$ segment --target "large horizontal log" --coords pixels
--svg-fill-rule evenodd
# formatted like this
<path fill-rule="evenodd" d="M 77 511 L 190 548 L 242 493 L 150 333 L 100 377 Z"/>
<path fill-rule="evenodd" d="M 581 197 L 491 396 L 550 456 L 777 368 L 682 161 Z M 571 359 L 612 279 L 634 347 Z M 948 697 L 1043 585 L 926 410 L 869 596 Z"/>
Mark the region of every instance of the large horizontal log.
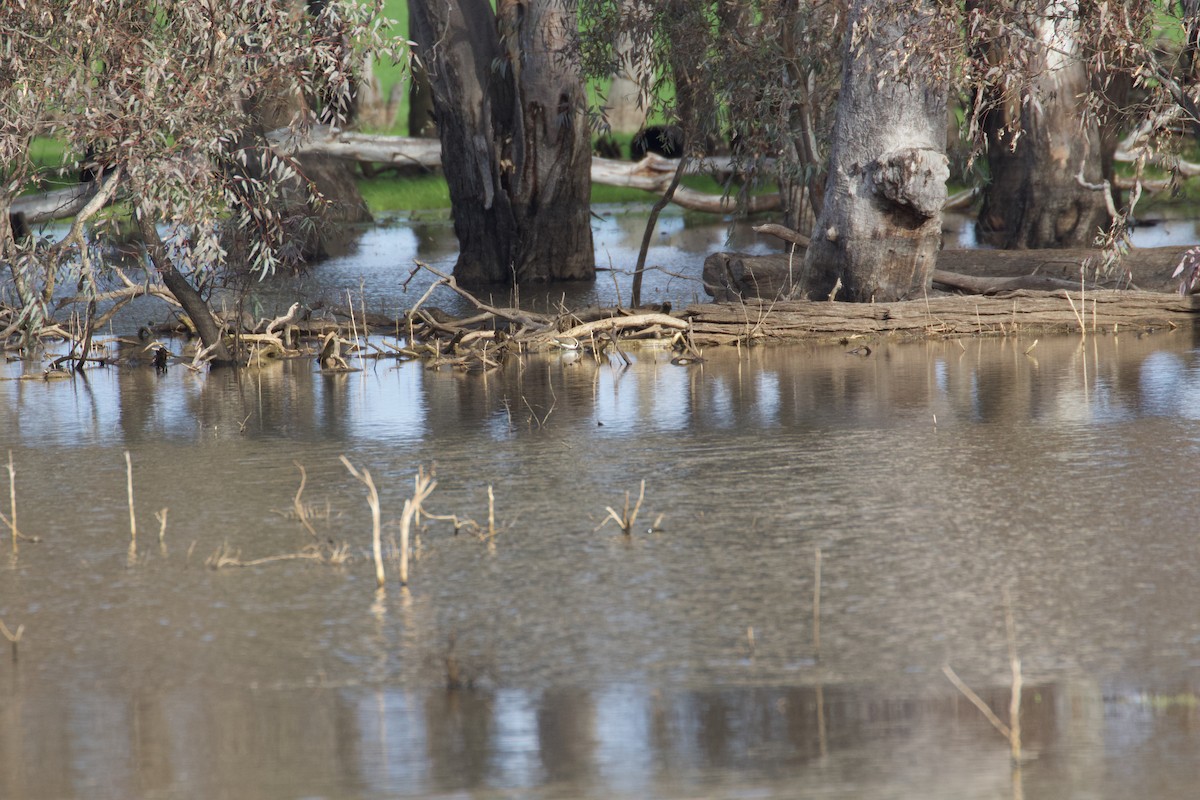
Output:
<path fill-rule="evenodd" d="M 372 135 L 341 131 L 325 126 L 316 126 L 307 136 L 296 138 L 288 128 L 268 132 L 267 139 L 275 149 L 285 154 L 304 153 L 322 153 L 353 161 L 405 166 L 419 166 L 433 170 L 442 166 L 440 140 L 384 135 Z M 660 195 L 666 192 L 679 161 L 650 153 L 638 163 L 592 157 L 591 178 L 593 183 L 634 188 Z M 725 215 L 738 209 L 736 198 L 699 192 L 685 187 L 678 187 L 672 202 L 686 209 Z M 687 174 L 730 173 L 735 167 L 730 157 L 715 156 L 693 161 L 687 168 Z M 776 194 L 749 197 L 745 206 L 751 213 L 779 208 L 781 198 Z"/>
<path fill-rule="evenodd" d="M 939 253 L 933 278 L 934 289 L 952 289 L 984 294 L 1024 289 L 1078 288 L 1082 282 L 1106 288 L 1137 289 L 1155 292 L 1176 292 L 1180 281 L 1171 277 L 1188 246 L 1131 249 L 1109 275 L 1097 274 L 1095 268 L 1102 256 L 1101 251 L 1090 249 L 1038 250 L 944 250 Z M 803 275 L 804 252 L 756 255 L 722 252 L 711 254 L 704 262 L 703 279 L 706 292 L 718 300 L 733 300 L 743 297 L 777 298 L 786 296 Z"/>
<path fill-rule="evenodd" d="M 419 166 L 429 169 L 441 168 L 441 143 L 438 139 L 364 134 L 338 130 L 325 126 L 316 126 L 306 137 L 295 137 L 288 127 L 267 132 L 266 137 L 273 149 L 285 154 L 305 153 L 324 154 L 348 160 L 406 166 Z"/>
<path fill-rule="evenodd" d="M 909 337 L 1012 334 L 1019 332 L 1079 332 L 1082 325 L 1088 332 L 1146 328 L 1194 323 L 1200 316 L 1200 301 L 1194 296 L 1134 291 L 1100 290 L 1089 293 L 1017 291 L 1001 297 L 945 296 L 889 303 L 800 302 L 750 299 L 738 304 L 701 304 L 688 306 L 683 315 L 690 320 L 697 345 L 776 340 L 831 339 L 864 336 L 904 336 Z"/>
<path fill-rule="evenodd" d="M 73 216 L 83 209 L 91 198 L 96 194 L 97 188 L 95 182 L 86 182 L 64 188 L 16 198 L 11 205 L 11 213 L 23 213 L 28 224 L 35 224 Z"/>

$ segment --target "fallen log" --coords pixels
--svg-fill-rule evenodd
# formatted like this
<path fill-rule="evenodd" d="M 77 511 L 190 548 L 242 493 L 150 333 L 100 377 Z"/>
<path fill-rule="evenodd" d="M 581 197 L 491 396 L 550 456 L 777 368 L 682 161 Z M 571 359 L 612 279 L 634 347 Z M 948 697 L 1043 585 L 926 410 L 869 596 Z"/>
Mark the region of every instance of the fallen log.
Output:
<path fill-rule="evenodd" d="M 333 129 L 328 126 L 317 126 L 305 137 L 295 137 L 288 127 L 267 132 L 266 137 L 272 148 L 283 154 L 316 153 L 333 156 L 347 160 L 405 166 L 418 166 L 433 170 L 441 167 L 441 145 L 439 139 L 364 134 Z"/>
<path fill-rule="evenodd" d="M 683 315 L 690 321 L 696 345 L 812 340 L 828 340 L 880 336 L 904 337 L 1006 335 L 1022 332 L 1096 332 L 1169 327 L 1194 323 L 1200 314 L 1200 299 L 1165 293 L 1111 290 L 1039 292 L 1020 290 L 1001 296 L 942 296 L 888 303 L 866 303 L 747 300 L 740 303 L 700 304 L 688 306 Z"/>
<path fill-rule="evenodd" d="M 48 191 L 19 197 L 13 200 L 10 211 L 14 214 L 23 214 L 27 223 L 31 225 L 70 217 L 80 212 L 97 192 L 97 183 L 93 181 L 74 185 L 61 189 Z"/>
<path fill-rule="evenodd" d="M 1096 266 L 1102 257 L 1102 252 L 1094 249 L 1034 250 L 1013 251 L 976 249 L 944 250 L 938 254 L 937 267 L 932 277 L 934 289 L 949 289 L 983 294 L 1026 289 L 1079 289 L 1082 279 L 1088 288 L 1138 289 L 1154 292 L 1178 292 L 1179 281 L 1171 276 L 1188 246 L 1167 247 L 1131 249 L 1109 275 L 1097 274 Z M 804 253 L 799 249 L 794 253 L 756 255 L 720 252 L 706 257 L 702 275 L 706 292 L 719 302 L 751 297 L 787 298 L 803 277 Z M 758 226 L 762 233 L 780 234 L 767 229 L 779 226 Z"/>

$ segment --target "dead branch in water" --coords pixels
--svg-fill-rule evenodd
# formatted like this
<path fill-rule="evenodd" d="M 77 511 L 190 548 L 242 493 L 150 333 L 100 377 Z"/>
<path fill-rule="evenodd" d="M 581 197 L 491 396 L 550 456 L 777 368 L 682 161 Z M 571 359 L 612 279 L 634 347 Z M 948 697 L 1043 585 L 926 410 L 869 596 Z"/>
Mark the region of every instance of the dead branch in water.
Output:
<path fill-rule="evenodd" d="M 293 461 L 294 465 L 300 470 L 300 484 L 294 497 L 293 504 L 293 510 L 296 517 L 315 540 L 318 536 L 310 521 L 310 509 L 302 503 L 301 497 L 306 484 L 306 470 L 299 462 Z"/>
<path fill-rule="evenodd" d="M 414 493 L 412 498 L 405 500 L 400 526 L 401 530 L 400 553 L 400 581 L 402 586 L 406 586 L 408 582 L 408 572 L 410 527 L 415 517 L 419 521 L 422 504 L 430 495 L 436 487 L 437 483 L 434 477 L 434 469 L 427 473 L 420 467 L 417 474 L 414 478 Z"/>
<path fill-rule="evenodd" d="M 610 519 L 616 522 L 626 536 L 632 535 L 633 529 L 644 498 L 645 480 L 643 479 L 640 485 L 639 496 L 631 511 L 630 508 L 630 492 L 626 492 L 623 512 L 619 514 L 613 507 L 606 507 L 607 516 L 596 530 L 604 526 Z"/>
<path fill-rule="evenodd" d="M 370 473 L 367 469 L 357 470 L 345 456 L 341 455 L 339 459 L 352 475 L 365 485 L 368 492 L 368 504 L 371 510 L 373 527 L 372 540 L 373 555 L 376 572 L 377 586 L 381 588 L 385 585 L 385 576 L 383 564 L 381 540 L 381 519 L 379 498 L 377 490 Z M 402 583 L 405 582 L 403 576 L 404 569 L 402 566 Z"/>
<path fill-rule="evenodd" d="M 134 507 L 132 470 L 131 457 L 129 452 L 125 451 L 124 455 L 127 467 L 127 483 L 128 503 L 130 520 L 131 540 L 131 551 L 136 545 L 137 534 L 136 525 L 136 519 Z"/>
<path fill-rule="evenodd" d="M 1022 758 L 1022 749 L 1020 711 L 1023 680 L 1020 660 L 1017 653 L 1015 625 L 1009 592 L 1005 588 L 1004 595 L 1006 634 L 1012 679 L 1010 690 L 1009 723 L 1005 724 L 976 693 L 963 682 L 948 663 L 943 666 L 943 672 L 951 682 L 984 716 L 1009 743 L 1011 757 L 1015 772 L 1015 777 L 1019 779 L 1019 768 Z"/>

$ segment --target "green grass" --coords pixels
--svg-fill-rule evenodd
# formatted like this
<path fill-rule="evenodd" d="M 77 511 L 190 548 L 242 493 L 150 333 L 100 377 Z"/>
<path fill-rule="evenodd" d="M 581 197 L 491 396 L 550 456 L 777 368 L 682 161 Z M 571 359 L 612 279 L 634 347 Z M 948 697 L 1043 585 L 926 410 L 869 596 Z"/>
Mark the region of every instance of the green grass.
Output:
<path fill-rule="evenodd" d="M 447 184 L 441 174 L 410 177 L 381 176 L 372 178 L 362 178 L 357 181 L 358 187 L 370 210 L 374 213 L 391 211 L 450 208 L 450 200 Z"/>

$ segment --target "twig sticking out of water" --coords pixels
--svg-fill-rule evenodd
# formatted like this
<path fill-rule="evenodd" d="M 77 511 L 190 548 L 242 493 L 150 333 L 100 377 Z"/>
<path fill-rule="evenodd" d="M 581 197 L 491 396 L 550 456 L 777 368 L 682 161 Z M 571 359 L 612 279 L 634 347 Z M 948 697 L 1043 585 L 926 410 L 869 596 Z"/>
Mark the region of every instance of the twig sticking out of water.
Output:
<path fill-rule="evenodd" d="M 0 633 L 10 642 L 11 648 L 11 656 L 14 663 L 18 660 L 18 646 L 24 630 L 24 625 L 19 625 L 14 634 L 6 625 L 3 620 L 0 620 Z"/>
<path fill-rule="evenodd" d="M 1004 591 L 1006 630 L 1012 677 L 1009 712 L 1010 716 L 1010 723 L 1006 724 L 960 679 L 949 664 L 943 665 L 943 672 L 955 686 L 1009 742 L 1012 760 L 1015 772 L 1014 779 L 1019 780 L 1019 767 L 1022 755 L 1020 716 L 1020 708 L 1023 680 L 1020 661 L 1016 649 L 1015 627 L 1008 590 Z"/>
<path fill-rule="evenodd" d="M 360 370 L 365 370 L 365 365 L 363 359 L 363 352 L 365 348 L 360 344 L 354 313 L 354 308 L 351 293 L 347 288 L 347 298 L 351 325 L 355 346 L 359 354 Z M 366 323 L 364 318 L 364 337 L 366 334 L 365 327 Z"/>
<path fill-rule="evenodd" d="M 1071 309 L 1079 324 L 1081 335 L 1086 337 L 1086 324 L 1084 319 L 1079 310 L 1077 310 L 1069 291 L 1064 290 L 1064 294 L 1070 305 Z M 1083 303 L 1082 294 L 1081 292 L 1081 304 Z M 1086 306 L 1084 306 L 1084 313 L 1086 313 Z"/>
<path fill-rule="evenodd" d="M 815 549 L 814 564 L 813 622 L 813 643 L 815 660 L 819 661 L 821 648 L 820 639 L 820 610 L 821 588 L 821 571 L 822 557 L 821 550 L 818 545 Z"/>
<path fill-rule="evenodd" d="M 311 515 L 309 510 L 302 502 L 301 497 L 306 484 L 306 470 L 300 463 L 293 461 L 294 465 L 300 470 L 300 484 L 294 498 L 293 506 L 295 515 L 313 538 L 319 538 L 309 519 Z"/>
<path fill-rule="evenodd" d="M 131 457 L 129 451 L 125 451 L 124 455 L 127 466 L 127 484 L 128 502 L 130 518 L 131 540 L 131 547 L 135 545 L 137 536 L 135 510 L 134 510 L 133 487 Z"/>
<path fill-rule="evenodd" d="M 373 532 L 373 556 L 376 570 L 377 586 L 381 588 L 385 585 L 385 576 L 382 553 L 381 536 L 380 506 L 378 493 L 369 471 L 364 468 L 360 471 L 353 466 L 345 456 L 341 454 L 340 460 L 352 475 L 366 486 L 368 493 L 368 504 L 372 512 Z M 402 572 L 406 569 L 402 562 Z"/>
<path fill-rule="evenodd" d="M 631 535 L 644 497 L 645 483 L 644 478 L 641 482 L 639 496 L 631 512 L 630 509 L 630 494 L 626 491 L 624 508 L 621 514 L 611 507 L 605 507 L 608 515 L 597 529 L 598 530 L 611 519 L 617 523 L 627 537 Z"/>
<path fill-rule="evenodd" d="M 9 494 L 10 504 L 10 516 L 5 519 L 1 513 L 0 518 L 10 527 L 12 542 L 12 550 L 15 555 L 19 551 L 18 540 L 20 535 L 17 526 L 17 519 L 15 501 L 15 472 L 11 449 L 8 452 L 8 463 L 7 467 L 9 475 L 10 490 Z"/>
<path fill-rule="evenodd" d="M 405 500 L 401 521 L 400 562 L 400 579 L 402 586 L 406 586 L 408 582 L 408 568 L 410 529 L 414 517 L 419 518 L 422 504 L 430 495 L 436 487 L 437 483 L 434 477 L 434 469 L 427 473 L 420 467 L 417 474 L 414 478 L 414 493 L 412 498 Z"/>
<path fill-rule="evenodd" d="M 158 537 L 161 555 L 166 555 L 165 537 L 165 533 L 169 508 L 165 507 L 154 515 L 160 523 L 160 527 Z"/>
<path fill-rule="evenodd" d="M 1023 682 L 1021 663 L 1016 650 L 1016 637 L 1015 624 L 1009 592 L 1006 587 L 1004 594 L 1006 629 L 1012 679 L 1010 698 L 1010 741 L 1011 755 L 1013 763 L 1019 765 L 1021 761 L 1021 732 L 1020 711 Z"/>
<path fill-rule="evenodd" d="M 494 541 L 496 534 L 494 510 L 494 494 L 492 485 L 490 483 L 487 490 L 488 496 L 488 535 L 489 543 Z"/>

